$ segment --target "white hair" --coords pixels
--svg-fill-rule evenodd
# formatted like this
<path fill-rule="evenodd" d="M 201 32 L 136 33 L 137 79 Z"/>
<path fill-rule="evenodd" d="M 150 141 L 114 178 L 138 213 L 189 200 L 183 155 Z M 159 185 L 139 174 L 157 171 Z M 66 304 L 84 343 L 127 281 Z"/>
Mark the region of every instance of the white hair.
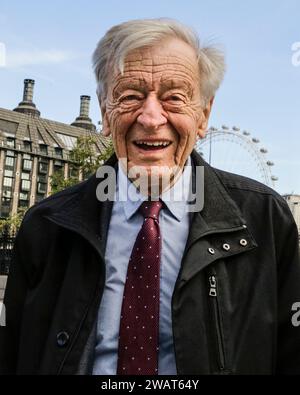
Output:
<path fill-rule="evenodd" d="M 162 40 L 173 37 L 181 40 L 189 45 L 194 49 L 198 59 L 198 64 L 202 96 L 205 101 L 210 100 L 215 94 L 223 79 L 225 71 L 225 61 L 223 52 L 219 49 L 211 45 L 202 47 L 196 33 L 190 28 L 172 19 L 158 18 L 160 19 L 150 19 L 132 20 L 112 27 L 99 42 L 93 54 L 92 60 L 98 88 L 97 89 L 98 96 L 102 99 L 106 98 L 108 77 L 112 71 L 117 70 L 123 73 L 124 69 L 124 61 L 129 52 L 145 47 L 150 47 L 160 43 Z"/>

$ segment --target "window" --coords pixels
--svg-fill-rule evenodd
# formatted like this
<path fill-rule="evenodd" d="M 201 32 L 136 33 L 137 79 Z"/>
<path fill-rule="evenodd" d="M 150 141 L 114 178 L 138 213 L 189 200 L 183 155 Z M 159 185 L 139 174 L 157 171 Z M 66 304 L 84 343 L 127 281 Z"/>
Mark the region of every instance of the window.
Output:
<path fill-rule="evenodd" d="M 68 150 L 69 150 L 73 149 L 76 145 L 77 141 L 77 138 L 72 136 L 67 135 L 56 132 L 57 136 L 61 139 Z"/>
<path fill-rule="evenodd" d="M 39 175 L 38 178 L 38 182 L 45 183 L 47 183 L 47 176 L 45 175 Z"/>
<path fill-rule="evenodd" d="M 32 169 L 32 161 L 30 160 L 25 159 L 24 161 L 23 159 L 23 170 L 27 171 L 31 171 Z"/>
<path fill-rule="evenodd" d="M 24 141 L 24 150 L 30 152 L 32 151 L 32 146 L 31 142 L 27 141 Z"/>
<path fill-rule="evenodd" d="M 13 171 L 11 170 L 7 170 L 7 168 L 4 172 L 4 176 L 6 177 L 10 177 L 13 178 Z"/>
<path fill-rule="evenodd" d="M 21 180 L 21 190 L 24 191 L 30 191 L 30 183 L 31 185 L 30 181 L 26 180 Z"/>
<path fill-rule="evenodd" d="M 30 173 L 25 173 L 23 172 L 21 176 L 21 179 L 26 180 L 30 180 Z"/>
<path fill-rule="evenodd" d="M 20 198 L 18 199 L 28 201 L 29 199 L 29 194 L 27 193 L 21 192 L 20 194 Z"/>
<path fill-rule="evenodd" d="M 7 198 L 11 198 L 12 197 L 12 193 L 11 189 L 4 189 L 3 192 L 3 197 Z"/>
<path fill-rule="evenodd" d="M 63 152 L 61 148 L 57 148 L 56 146 L 55 151 L 55 156 L 62 158 L 63 156 Z"/>
<path fill-rule="evenodd" d="M 46 155 L 48 155 L 48 149 L 47 145 L 43 144 L 40 144 L 39 146 L 39 150 L 41 154 Z"/>
<path fill-rule="evenodd" d="M 3 186 L 10 187 L 12 187 L 13 179 L 14 178 L 4 177 Z"/>
<path fill-rule="evenodd" d="M 6 158 L 5 163 L 6 167 L 14 167 L 15 162 L 15 158 L 13 157 L 6 156 Z"/>
<path fill-rule="evenodd" d="M 8 137 L 7 140 L 7 146 L 11 148 L 15 148 L 15 139 L 13 138 Z"/>
<path fill-rule="evenodd" d="M 63 172 L 64 170 L 64 166 L 62 162 L 60 161 L 54 161 L 54 172 Z"/>
<path fill-rule="evenodd" d="M 79 173 L 78 169 L 74 168 L 76 167 L 70 166 L 69 169 L 69 177 L 72 178 L 72 177 L 77 178 L 79 177 Z"/>
<path fill-rule="evenodd" d="M 9 216 L 10 212 L 11 203 L 12 199 L 3 197 L 2 199 L 2 203 L 0 213 L 0 217 L 5 217 L 5 218 Z"/>
<path fill-rule="evenodd" d="M 21 207 L 25 207 L 25 208 L 29 206 L 29 194 L 27 193 L 21 192 L 19 196 L 19 201 L 18 206 Z"/>
<path fill-rule="evenodd" d="M 43 174 L 47 174 L 48 172 L 48 163 L 46 162 L 39 162 L 39 173 Z"/>
<path fill-rule="evenodd" d="M 29 201 L 27 200 L 19 200 L 19 207 L 23 208 L 21 207 L 28 208 L 29 206 Z"/>
<path fill-rule="evenodd" d="M 40 194 L 45 194 L 47 190 L 47 184 L 43 183 L 41 183 L 39 182 L 37 186 L 37 192 Z"/>

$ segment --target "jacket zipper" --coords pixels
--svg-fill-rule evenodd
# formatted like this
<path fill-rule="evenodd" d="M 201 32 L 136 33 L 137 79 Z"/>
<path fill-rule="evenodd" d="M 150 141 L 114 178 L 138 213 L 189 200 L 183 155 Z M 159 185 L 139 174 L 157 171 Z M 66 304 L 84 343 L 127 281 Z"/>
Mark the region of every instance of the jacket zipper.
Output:
<path fill-rule="evenodd" d="M 214 274 L 209 276 L 209 294 L 212 310 L 213 321 L 216 333 L 218 356 L 219 367 L 221 371 L 225 370 L 226 366 L 226 362 L 224 346 L 224 341 L 222 327 L 220 312 L 219 300 L 218 295 L 218 282 L 216 274 Z"/>

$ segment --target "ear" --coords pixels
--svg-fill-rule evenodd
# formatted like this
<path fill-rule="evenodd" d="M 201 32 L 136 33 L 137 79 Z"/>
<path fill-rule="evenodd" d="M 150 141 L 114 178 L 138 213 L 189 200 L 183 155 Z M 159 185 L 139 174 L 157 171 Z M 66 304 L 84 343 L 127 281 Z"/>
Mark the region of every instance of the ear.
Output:
<path fill-rule="evenodd" d="M 198 129 L 197 135 L 202 139 L 205 137 L 208 125 L 208 123 L 210 115 L 214 100 L 214 97 L 212 97 L 206 104 L 204 108 L 202 110 L 202 117 L 201 117 Z"/>
<path fill-rule="evenodd" d="M 98 95 L 98 99 L 100 107 L 102 118 L 102 134 L 107 137 L 108 136 L 111 134 L 110 125 L 109 127 L 109 122 L 106 109 L 106 103 L 105 99 L 101 98 Z"/>

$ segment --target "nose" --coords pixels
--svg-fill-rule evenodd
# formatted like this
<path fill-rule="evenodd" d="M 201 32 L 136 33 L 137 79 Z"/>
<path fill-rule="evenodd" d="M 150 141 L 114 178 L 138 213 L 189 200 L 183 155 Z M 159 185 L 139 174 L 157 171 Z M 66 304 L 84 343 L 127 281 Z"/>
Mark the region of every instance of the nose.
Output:
<path fill-rule="evenodd" d="M 155 94 L 150 93 L 146 100 L 145 100 L 143 105 L 141 114 L 138 116 L 137 121 L 139 123 L 143 126 L 145 130 L 154 130 L 163 125 L 167 123 L 167 119 L 164 113 L 163 107 L 157 98 Z"/>

